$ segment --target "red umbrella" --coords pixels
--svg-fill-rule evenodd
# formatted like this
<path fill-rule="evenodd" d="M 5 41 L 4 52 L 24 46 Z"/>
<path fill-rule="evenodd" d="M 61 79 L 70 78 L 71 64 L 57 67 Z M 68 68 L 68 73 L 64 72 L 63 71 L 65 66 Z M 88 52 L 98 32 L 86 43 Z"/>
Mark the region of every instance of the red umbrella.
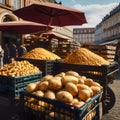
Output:
<path fill-rule="evenodd" d="M 57 4 L 52 3 L 48 3 L 32 2 L 34 3 L 30 5 L 20 9 L 13 11 L 14 14 L 19 17 L 25 20 L 32 21 L 45 24 L 47 25 L 58 26 L 63 27 L 61 26 L 77 25 L 81 25 L 85 23 L 86 23 L 86 19 L 84 13 L 79 11 L 72 8 Z"/>
<path fill-rule="evenodd" d="M 71 39 L 70 38 L 63 36 L 54 32 L 49 32 L 51 33 L 44 33 L 43 32 L 42 37 L 50 38 L 51 40 L 52 38 L 65 40 Z"/>
<path fill-rule="evenodd" d="M 51 27 L 49 27 L 43 24 L 33 22 L 25 21 L 13 21 L 11 22 L 6 22 L 0 23 L 0 31 L 7 31 L 12 32 L 18 34 L 24 34 L 33 33 L 37 32 L 46 31 L 46 28 L 48 30 L 49 28 L 49 30 L 53 28 Z"/>

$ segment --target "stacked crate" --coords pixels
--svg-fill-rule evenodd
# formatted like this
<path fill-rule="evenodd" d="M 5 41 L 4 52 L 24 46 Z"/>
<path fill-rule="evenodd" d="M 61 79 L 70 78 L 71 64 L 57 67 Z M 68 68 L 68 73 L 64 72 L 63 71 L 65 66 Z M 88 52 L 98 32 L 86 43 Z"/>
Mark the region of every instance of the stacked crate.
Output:
<path fill-rule="evenodd" d="M 105 59 L 111 62 L 113 62 L 115 57 L 116 50 L 116 46 L 112 45 L 89 45 L 85 46 L 86 48 L 97 54 L 101 56 Z"/>
<path fill-rule="evenodd" d="M 58 55 L 62 58 L 64 58 L 69 54 L 76 49 L 80 47 L 79 44 L 78 44 L 74 41 L 67 40 L 61 41 L 63 40 L 59 40 L 58 43 L 58 48 L 56 52 L 57 56 Z"/>
<path fill-rule="evenodd" d="M 39 46 L 40 47 L 44 48 L 52 52 L 55 52 L 57 50 L 58 44 L 58 40 L 56 39 L 46 39 L 42 38 L 37 41 Z"/>

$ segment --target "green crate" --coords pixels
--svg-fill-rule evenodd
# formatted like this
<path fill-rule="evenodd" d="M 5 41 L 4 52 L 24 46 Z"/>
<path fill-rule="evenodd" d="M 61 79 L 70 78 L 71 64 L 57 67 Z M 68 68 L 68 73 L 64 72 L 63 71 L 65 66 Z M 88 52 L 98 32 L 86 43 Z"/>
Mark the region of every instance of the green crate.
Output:
<path fill-rule="evenodd" d="M 25 90 L 25 89 L 28 83 L 29 84 L 30 83 L 39 81 L 42 77 L 42 72 L 39 73 L 33 74 L 32 74 L 24 76 L 11 77 L 9 76 L 0 76 L 0 92 L 10 93 L 9 94 L 13 96 L 15 96 L 13 97 L 19 96 L 21 91 Z"/>
<path fill-rule="evenodd" d="M 26 60 L 28 61 L 35 66 L 37 66 L 42 72 L 43 76 L 47 75 L 48 74 L 53 74 L 54 70 L 54 62 L 57 60 L 42 60 L 36 59 L 22 58 L 16 58 L 17 61 L 21 61 Z"/>

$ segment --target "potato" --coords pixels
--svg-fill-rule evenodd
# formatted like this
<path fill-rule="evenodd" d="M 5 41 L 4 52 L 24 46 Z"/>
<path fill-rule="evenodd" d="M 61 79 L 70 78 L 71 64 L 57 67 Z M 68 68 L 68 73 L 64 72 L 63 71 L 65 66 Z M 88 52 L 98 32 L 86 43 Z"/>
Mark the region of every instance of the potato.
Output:
<path fill-rule="evenodd" d="M 75 107 L 80 107 L 84 105 L 86 103 L 82 101 L 77 101 L 79 102 L 75 102 L 71 105 Z"/>
<path fill-rule="evenodd" d="M 37 85 L 37 89 L 42 91 L 46 91 L 48 88 L 49 82 L 47 81 L 42 81 Z"/>
<path fill-rule="evenodd" d="M 64 85 L 69 82 L 71 82 L 75 84 L 79 83 L 78 82 L 78 78 L 75 77 L 70 75 L 69 75 L 62 77 L 62 80 L 61 78 L 63 85 Z"/>
<path fill-rule="evenodd" d="M 65 90 L 71 93 L 73 95 L 71 96 L 76 96 L 78 94 L 78 90 L 76 85 L 74 83 L 68 82 L 65 86 Z"/>
<path fill-rule="evenodd" d="M 27 101 L 31 103 L 36 101 L 35 100 L 35 99 L 31 97 L 27 97 Z"/>
<path fill-rule="evenodd" d="M 71 104 L 72 105 L 80 100 L 77 99 L 79 98 L 73 98 L 73 100 Z"/>
<path fill-rule="evenodd" d="M 54 77 L 50 80 L 49 81 L 49 89 L 54 90 L 58 90 L 62 88 L 62 86 L 61 77 L 57 76 L 55 77 Z"/>
<path fill-rule="evenodd" d="M 54 76 L 57 77 L 55 76 L 63 77 L 66 75 L 64 74 L 66 73 L 62 72 Z"/>
<path fill-rule="evenodd" d="M 85 79 L 84 82 L 84 84 L 90 87 L 90 85 L 91 87 L 94 81 L 91 79 Z"/>
<path fill-rule="evenodd" d="M 52 75 L 48 75 L 44 76 L 41 80 L 42 81 L 48 81 L 54 76 Z"/>
<path fill-rule="evenodd" d="M 68 71 L 64 74 L 66 75 L 70 75 L 73 76 L 78 77 L 79 75 L 77 72 L 73 71 Z"/>
<path fill-rule="evenodd" d="M 91 88 L 93 92 L 94 95 L 100 92 L 101 90 L 101 88 L 97 86 L 91 86 Z"/>
<path fill-rule="evenodd" d="M 66 112 L 64 109 L 65 113 L 64 112 L 56 112 L 54 113 L 55 115 L 56 120 L 74 120 L 73 117 L 72 117 L 69 115 L 70 111 L 69 113 L 66 109 Z M 68 113 L 67 115 L 66 113 L 67 111 Z M 47 120 L 48 120 L 48 119 L 47 118 Z"/>
<path fill-rule="evenodd" d="M 81 76 L 81 77 L 84 81 L 86 78 L 86 76 Z"/>
<path fill-rule="evenodd" d="M 73 101 L 73 97 L 69 92 L 65 91 L 60 91 L 56 93 L 56 96 L 57 100 L 65 103 L 71 103 Z"/>
<path fill-rule="evenodd" d="M 77 84 L 78 91 L 85 89 L 89 90 L 91 98 L 93 96 L 93 92 L 91 88 L 84 84 Z"/>
<path fill-rule="evenodd" d="M 55 94 L 53 91 L 49 90 L 48 90 L 45 92 L 43 97 L 51 99 L 56 99 Z"/>
<path fill-rule="evenodd" d="M 85 102 L 88 102 L 91 98 L 90 96 Z"/>
<path fill-rule="evenodd" d="M 44 92 L 43 92 L 39 90 L 40 91 L 36 91 L 32 93 L 36 95 L 42 97 L 44 96 Z"/>
<path fill-rule="evenodd" d="M 101 87 L 101 85 L 99 83 L 95 82 L 93 82 L 91 86 L 96 86 Z"/>
<path fill-rule="evenodd" d="M 80 90 L 78 94 L 78 98 L 81 100 L 86 101 L 91 95 L 90 96 L 90 91 L 87 89 L 82 89 L 84 90 Z"/>
<path fill-rule="evenodd" d="M 54 115 L 54 112 L 50 112 L 49 115 L 50 117 L 54 117 L 55 113 Z"/>
<path fill-rule="evenodd" d="M 84 79 L 80 76 L 76 78 L 78 78 L 78 84 L 84 84 Z"/>
<path fill-rule="evenodd" d="M 35 83 L 29 83 L 26 87 L 26 91 L 28 92 L 32 92 L 36 90 L 37 88 L 37 84 Z"/>
<path fill-rule="evenodd" d="M 36 91 L 31 94 L 34 94 L 38 96 L 42 96 L 41 97 L 45 94 L 41 91 Z M 28 102 L 36 102 L 36 99 L 31 97 L 27 97 Z"/>

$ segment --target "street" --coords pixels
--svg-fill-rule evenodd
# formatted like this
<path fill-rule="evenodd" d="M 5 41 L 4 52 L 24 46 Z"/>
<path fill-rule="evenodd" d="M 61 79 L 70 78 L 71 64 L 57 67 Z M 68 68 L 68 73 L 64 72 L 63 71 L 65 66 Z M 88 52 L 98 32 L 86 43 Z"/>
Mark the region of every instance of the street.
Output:
<path fill-rule="evenodd" d="M 120 120 L 120 80 L 114 80 L 113 84 L 108 85 L 111 87 L 115 94 L 116 98 L 116 102 L 114 106 L 110 111 L 109 109 L 109 113 L 105 114 L 102 119 L 103 120 Z"/>

